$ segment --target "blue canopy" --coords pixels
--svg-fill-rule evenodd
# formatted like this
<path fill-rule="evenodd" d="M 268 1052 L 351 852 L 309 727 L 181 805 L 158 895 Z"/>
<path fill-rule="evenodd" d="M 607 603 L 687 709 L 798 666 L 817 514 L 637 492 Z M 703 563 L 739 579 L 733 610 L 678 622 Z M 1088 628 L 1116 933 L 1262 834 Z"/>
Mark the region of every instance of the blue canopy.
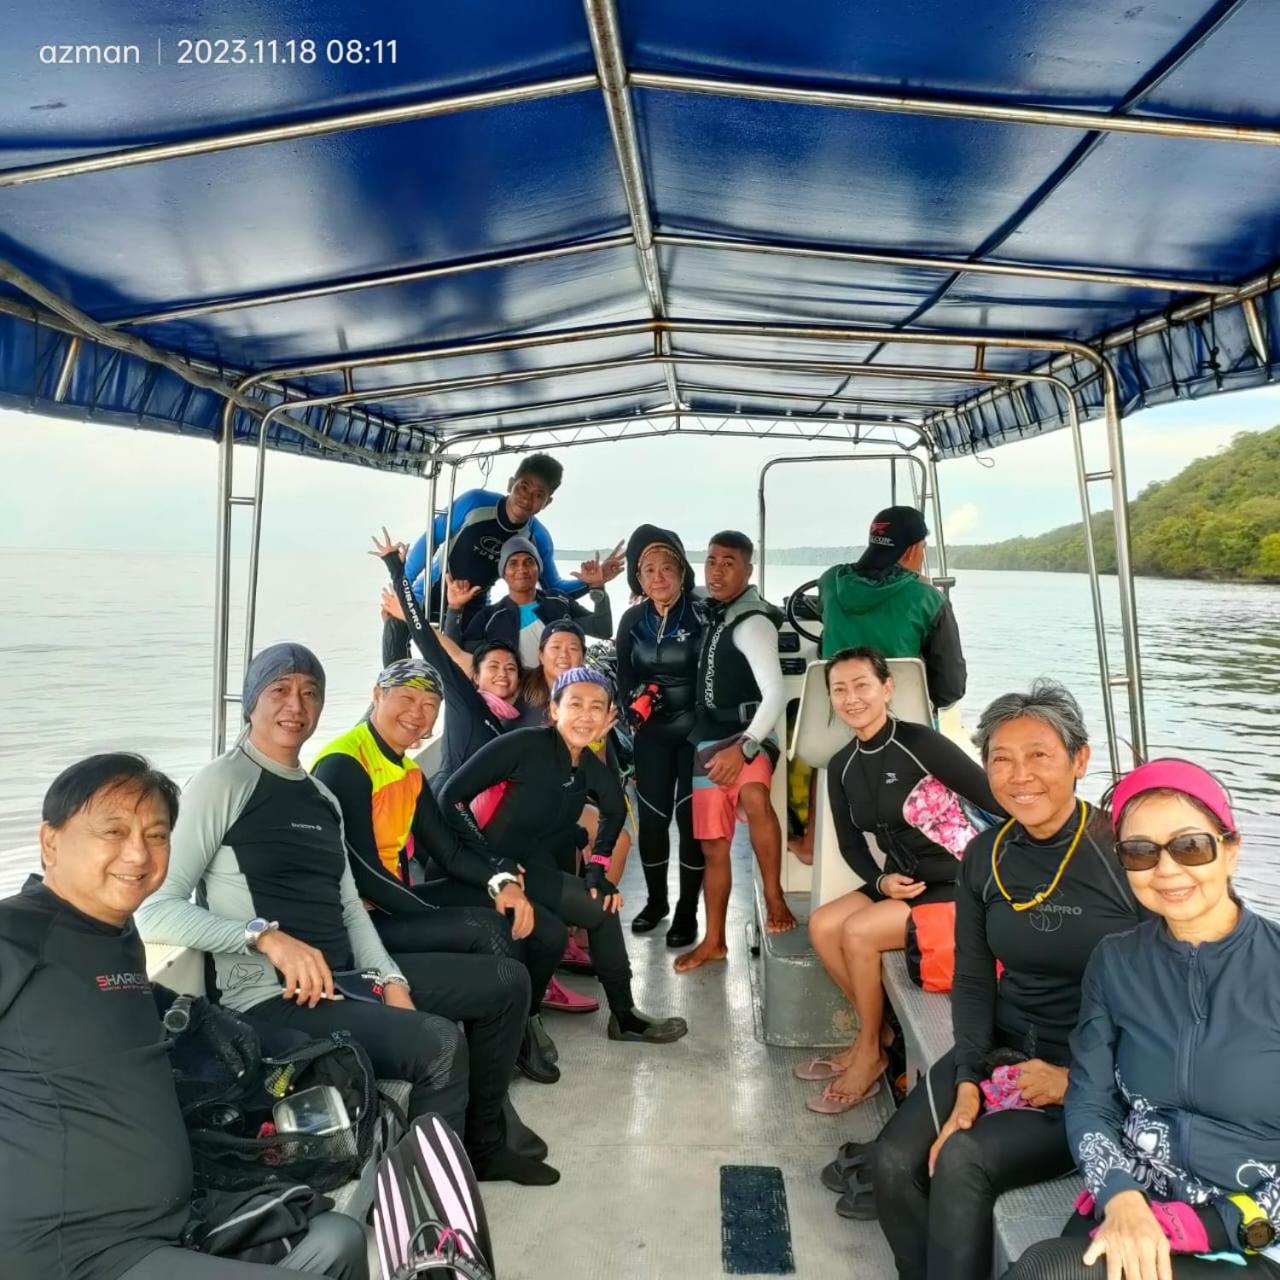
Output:
<path fill-rule="evenodd" d="M 0 23 L 0 403 L 43 412 L 216 437 L 226 390 L 253 374 L 243 405 L 298 403 L 271 431 L 272 447 L 324 452 L 377 467 L 420 470 L 432 456 L 654 431 L 743 429 L 833 439 L 882 423 L 915 430 L 939 458 L 1054 429 L 1066 422 L 1062 387 L 1009 375 L 1054 373 L 1088 415 L 1103 404 L 1095 352 L 1110 360 L 1125 409 L 1269 382 L 1280 360 L 1280 301 L 1272 284 L 1280 251 L 1280 7 L 1271 0 L 799 0 L 475 0 L 448 6 L 296 0 L 43 4 L 17 0 Z M 254 437 L 258 418 L 238 413 L 236 437 Z"/>

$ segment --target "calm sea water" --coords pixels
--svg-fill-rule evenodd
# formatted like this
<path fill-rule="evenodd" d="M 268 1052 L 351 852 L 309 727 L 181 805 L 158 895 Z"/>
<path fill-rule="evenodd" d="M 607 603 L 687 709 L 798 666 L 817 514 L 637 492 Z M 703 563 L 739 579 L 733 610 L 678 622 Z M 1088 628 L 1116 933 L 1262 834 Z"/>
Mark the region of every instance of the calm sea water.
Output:
<path fill-rule="evenodd" d="M 33 863 L 38 806 L 47 783 L 65 765 L 92 751 L 125 748 L 141 751 L 182 781 L 208 758 L 212 673 L 212 559 L 179 555 L 0 551 L 0 893 L 11 892 Z M 1280 588 L 1140 580 L 1137 586 L 1152 753 L 1187 753 L 1217 769 L 1233 790 L 1249 840 L 1242 884 L 1255 902 L 1280 914 Z M 960 571 L 953 597 L 969 665 L 966 723 L 994 696 L 1045 674 L 1061 679 L 1079 697 L 1098 740 L 1088 795 L 1106 785 L 1106 756 L 1087 579 L 1081 575 Z M 316 742 L 322 743 L 360 717 L 380 659 L 377 593 L 386 576 L 378 561 L 355 553 L 350 557 L 264 556 L 260 580 L 257 645 L 288 638 L 312 646 L 326 666 L 330 692 Z M 765 587 L 775 600 L 819 570 L 770 564 Z M 233 681 L 241 668 L 242 592 L 239 577 L 233 578 Z M 1121 653 L 1114 580 L 1106 580 L 1113 656 Z M 611 589 L 616 619 L 627 600 L 620 580 Z"/>

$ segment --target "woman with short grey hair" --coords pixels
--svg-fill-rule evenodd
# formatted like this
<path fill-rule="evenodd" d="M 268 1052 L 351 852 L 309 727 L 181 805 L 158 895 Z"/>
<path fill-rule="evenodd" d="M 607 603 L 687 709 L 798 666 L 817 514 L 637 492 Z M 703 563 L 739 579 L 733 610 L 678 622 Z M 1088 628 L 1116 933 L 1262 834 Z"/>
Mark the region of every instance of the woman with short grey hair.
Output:
<path fill-rule="evenodd" d="M 976 736 L 993 795 L 1011 818 L 974 838 L 965 853 L 958 882 L 952 1013 L 955 1044 L 890 1120 L 875 1147 L 874 1173 L 877 1214 L 896 1258 L 900 1280 L 925 1280 L 925 1276 L 980 1280 L 989 1275 L 992 1255 L 992 1210 L 999 1193 L 1067 1173 L 1074 1165 L 1061 1111 L 1068 1080 L 1069 1037 L 1079 1015 L 1082 973 L 1094 948 L 1104 936 L 1133 928 L 1144 915 L 1112 858 L 1108 818 L 1075 794 L 1089 762 L 1088 736 L 1078 704 L 1065 687 L 1038 679 L 1029 691 L 1004 694 L 983 711 Z"/>

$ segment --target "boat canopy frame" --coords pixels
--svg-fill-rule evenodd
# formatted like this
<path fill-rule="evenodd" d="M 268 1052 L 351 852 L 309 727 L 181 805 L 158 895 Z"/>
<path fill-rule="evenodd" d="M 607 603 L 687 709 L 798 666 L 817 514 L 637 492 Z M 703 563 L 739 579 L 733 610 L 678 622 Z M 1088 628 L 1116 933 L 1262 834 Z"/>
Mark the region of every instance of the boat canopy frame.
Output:
<path fill-rule="evenodd" d="M 417 46 L 413 69 L 318 67 L 302 99 L 260 87 L 246 98 L 179 92 L 182 72 L 167 63 L 129 81 L 75 67 L 76 90 L 45 112 L 50 89 L 0 49 L 0 107 L 29 130 L 0 156 L 0 404 L 219 440 L 214 749 L 225 740 L 231 510 L 253 508 L 247 645 L 252 643 L 266 450 L 290 451 L 427 477 L 434 512 L 440 470 L 513 450 L 675 434 L 892 445 L 925 459 L 936 504 L 936 463 L 1061 428 L 1069 429 L 1086 532 L 1094 482 L 1111 487 L 1125 673 L 1110 675 L 1094 546 L 1085 538 L 1110 740 L 1117 738 L 1110 691 L 1126 688 L 1134 757 L 1146 752 L 1121 421 L 1134 408 L 1272 382 L 1280 365 L 1280 224 L 1274 199 L 1279 106 L 1268 51 L 1280 37 L 1280 10 L 1244 0 L 1201 0 L 1198 14 L 1170 1 L 1087 0 L 1092 30 L 1108 32 L 1109 59 L 1094 60 L 1051 14 L 1057 0 L 986 0 L 982 24 L 960 25 L 952 0 L 904 0 L 902 20 L 948 36 L 938 47 L 850 21 L 839 0 L 810 0 L 803 23 L 766 0 L 742 0 L 732 25 L 670 0 L 551 0 L 536 20 L 499 0 L 476 0 L 445 39 Z M 397 224 L 352 255 L 318 208 L 299 220 L 295 194 L 331 181 L 335 153 L 347 164 L 359 225 Z M 250 203 L 267 231 L 285 229 L 278 271 L 218 195 L 257 165 L 274 166 Z M 495 173 L 479 218 L 448 179 L 458 153 Z M 252 493 L 232 493 L 235 442 L 258 445 Z M 1103 418 L 1108 463 L 1087 468 L 1081 423 Z M 387 4 L 381 20 L 407 45 L 422 35 L 408 10 Z M 107 256 L 86 257 L 81 211 L 90 207 Z M 383 162 L 390 155 L 410 199 L 386 201 Z M 408 156 L 438 163 L 428 187 L 414 186 Z M 140 0 L 129 20 L 157 26 L 160 0 Z M 709 151 L 690 169 L 689 140 Z M 548 217 L 540 188 L 557 190 Z"/>

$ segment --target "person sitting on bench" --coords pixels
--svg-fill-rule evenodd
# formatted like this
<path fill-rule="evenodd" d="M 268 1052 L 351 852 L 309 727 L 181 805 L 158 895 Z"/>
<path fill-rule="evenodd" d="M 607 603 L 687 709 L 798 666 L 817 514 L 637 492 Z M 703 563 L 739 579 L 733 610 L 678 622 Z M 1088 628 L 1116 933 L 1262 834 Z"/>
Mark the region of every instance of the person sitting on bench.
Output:
<path fill-rule="evenodd" d="M 994 1248 L 992 1210 L 1001 1192 L 1064 1175 L 1073 1167 L 1061 1106 L 1068 1085 L 1069 1039 L 1080 1009 L 1082 976 L 1092 951 L 1104 937 L 1131 929 L 1146 917 L 1114 863 L 1110 825 L 1104 814 L 1075 795 L 1091 756 L 1079 705 L 1061 685 L 1038 680 L 1028 693 L 1006 693 L 983 710 L 976 736 L 993 795 L 1011 819 L 980 834 L 966 850 L 956 888 L 955 972 L 951 1001 L 955 1043 L 910 1093 L 875 1142 L 872 1175 L 878 1219 L 895 1257 L 900 1280 L 945 1276 L 958 1280 L 987 1280 Z"/>
<path fill-rule="evenodd" d="M 355 1219 L 332 1212 L 314 1217 L 292 1248 L 280 1240 L 281 1267 L 194 1252 L 180 1244 L 192 1210 L 193 1161 L 170 1058 L 169 1034 L 194 1037 L 234 1074 L 252 1069 L 258 1061 L 257 1037 L 246 1025 L 202 999 L 190 1002 L 186 1029 L 171 1034 L 162 1022 L 176 994 L 150 982 L 134 914 L 165 878 L 179 801 L 177 785 L 138 755 L 106 752 L 74 763 L 56 778 L 44 796 L 39 839 L 42 876 L 32 874 L 19 894 L 0 902 L 0 1265 L 6 1280 L 283 1280 L 304 1273 L 344 1280 L 368 1280 L 364 1233 Z"/>
<path fill-rule="evenodd" d="M 301 645 L 283 642 L 260 651 L 247 666 L 242 701 L 246 729 L 230 750 L 198 771 L 189 784 L 166 881 L 138 914 L 144 940 L 212 952 L 223 1002 L 256 1026 L 287 1026 L 316 1037 L 346 1030 L 362 1044 L 379 1076 L 410 1081 L 409 1118 L 437 1110 L 463 1139 L 479 1179 L 548 1184 L 559 1179 L 555 1170 L 507 1148 L 502 1107 L 523 1035 L 529 1000 L 529 982 L 524 966 L 499 957 L 409 953 L 392 960 L 361 901 L 349 867 L 340 805 L 332 794 L 300 765 L 299 753 L 316 729 L 324 704 L 325 674 L 316 656 Z M 457 1028 L 465 1023 L 473 1052 Z"/>
<path fill-rule="evenodd" d="M 799 1079 L 829 1081 L 823 1091 L 808 1100 L 808 1109 L 824 1114 L 841 1114 L 876 1094 L 887 1060 L 882 1043 L 884 992 L 881 979 L 881 953 L 903 948 L 912 907 L 953 902 L 961 855 L 976 831 L 959 804 L 961 798 L 987 813 L 1005 815 L 992 794 L 984 771 L 959 746 L 929 726 L 898 720 L 888 711 L 894 685 L 886 660 L 873 649 L 851 648 L 838 652 L 826 663 L 825 675 L 832 711 L 855 735 L 828 763 L 828 795 L 841 855 L 863 881 L 863 887 L 818 907 L 809 920 L 810 937 L 823 965 L 859 1014 L 859 1034 L 851 1048 L 840 1054 L 812 1059 L 795 1070 Z M 883 872 L 874 861 L 865 834 L 872 833 L 886 859 Z"/>

